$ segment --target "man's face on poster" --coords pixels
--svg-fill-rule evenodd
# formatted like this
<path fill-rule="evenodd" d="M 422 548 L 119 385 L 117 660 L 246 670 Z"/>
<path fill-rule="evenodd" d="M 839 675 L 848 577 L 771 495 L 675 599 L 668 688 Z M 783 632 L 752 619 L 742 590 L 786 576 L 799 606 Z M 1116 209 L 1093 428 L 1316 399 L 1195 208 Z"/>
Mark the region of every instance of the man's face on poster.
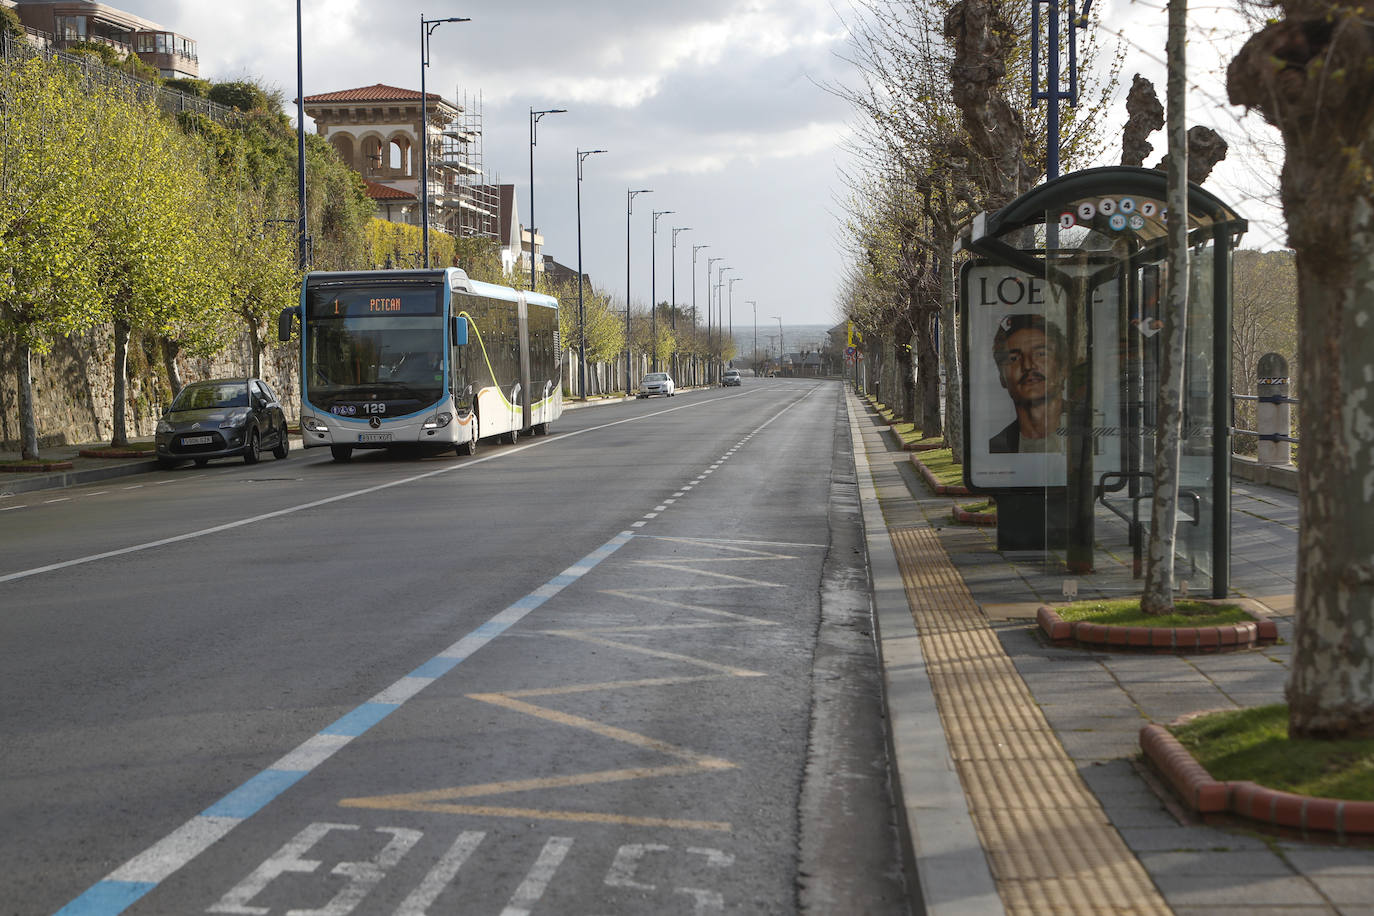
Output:
<path fill-rule="evenodd" d="M 1029 406 L 1042 403 L 1049 397 L 1059 397 L 1062 378 L 1059 352 L 1041 328 L 1027 327 L 1016 330 L 1006 337 L 1006 347 L 996 353 L 1001 384 L 1008 392 L 1014 403 L 1019 406 Z"/>

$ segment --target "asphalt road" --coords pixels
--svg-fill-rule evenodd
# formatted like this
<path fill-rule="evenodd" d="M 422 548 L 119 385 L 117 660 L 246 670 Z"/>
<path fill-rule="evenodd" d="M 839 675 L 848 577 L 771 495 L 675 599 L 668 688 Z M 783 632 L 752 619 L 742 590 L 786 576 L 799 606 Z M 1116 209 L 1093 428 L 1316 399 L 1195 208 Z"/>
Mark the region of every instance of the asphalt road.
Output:
<path fill-rule="evenodd" d="M 338 465 L 321 449 L 251 466 L 225 461 L 68 490 L 28 493 L 0 519 L 0 913 L 443 914 L 907 913 L 908 902 L 892 812 L 848 431 L 838 383 L 761 379 L 745 386 L 568 412 L 547 437 L 483 448 L 472 458 L 364 454 Z"/>

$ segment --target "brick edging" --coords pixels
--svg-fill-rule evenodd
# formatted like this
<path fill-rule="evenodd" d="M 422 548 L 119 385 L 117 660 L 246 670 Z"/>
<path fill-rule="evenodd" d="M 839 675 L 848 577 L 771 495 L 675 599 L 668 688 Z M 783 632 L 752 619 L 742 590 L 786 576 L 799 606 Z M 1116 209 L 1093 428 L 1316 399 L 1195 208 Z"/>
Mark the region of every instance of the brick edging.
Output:
<path fill-rule="evenodd" d="M 1036 623 L 1049 639 L 1055 642 L 1075 642 L 1101 648 L 1141 649 L 1172 652 L 1215 652 L 1247 648 L 1259 642 L 1277 641 L 1278 631 L 1272 620 L 1261 620 L 1211 627 L 1131 627 L 1096 624 L 1084 621 L 1071 623 L 1064 620 L 1049 606 L 1042 606 L 1037 610 Z"/>
<path fill-rule="evenodd" d="M 147 450 L 103 448 L 99 449 L 81 449 L 78 453 L 81 457 L 105 459 L 151 458 L 152 454 Z"/>
<path fill-rule="evenodd" d="M 955 521 L 967 524 L 989 526 L 997 525 L 997 512 L 969 512 L 956 505 L 952 508 L 952 516 Z"/>
<path fill-rule="evenodd" d="M 1182 743 L 1163 726 L 1151 723 L 1140 730 L 1140 744 L 1145 757 L 1163 775 L 1173 791 L 1193 810 L 1201 814 L 1229 814 L 1266 825 L 1311 834 L 1334 835 L 1340 841 L 1353 834 L 1363 837 L 1374 835 L 1374 803 L 1308 796 L 1268 788 L 1249 781 L 1216 781 Z"/>
<path fill-rule="evenodd" d="M 69 461 L 56 461 L 32 465 L 0 465 L 0 472 L 7 473 L 43 473 L 64 470 L 70 470 L 75 466 Z"/>
<path fill-rule="evenodd" d="M 936 495 L 971 495 L 969 490 L 961 485 L 952 486 L 940 484 L 926 465 L 913 454 L 910 458 L 911 462 L 921 475 L 927 484 Z"/>
<path fill-rule="evenodd" d="M 937 450 L 945 447 L 943 440 L 934 440 L 930 441 L 909 441 L 901 443 L 903 450 L 917 452 Z"/>

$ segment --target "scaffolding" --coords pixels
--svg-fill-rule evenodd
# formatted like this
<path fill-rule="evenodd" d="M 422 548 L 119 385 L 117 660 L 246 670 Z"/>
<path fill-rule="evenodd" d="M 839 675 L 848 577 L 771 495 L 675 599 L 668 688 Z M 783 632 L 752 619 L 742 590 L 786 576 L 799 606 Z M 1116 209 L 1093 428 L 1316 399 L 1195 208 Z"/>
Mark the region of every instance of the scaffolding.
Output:
<path fill-rule="evenodd" d="M 483 162 L 482 97 L 479 93 L 475 100 L 464 94 L 457 119 L 441 131 L 440 162 L 445 168 L 445 211 L 442 223 L 448 231 L 459 237 L 475 236 L 496 239 L 499 235 L 499 187 L 485 176 Z"/>

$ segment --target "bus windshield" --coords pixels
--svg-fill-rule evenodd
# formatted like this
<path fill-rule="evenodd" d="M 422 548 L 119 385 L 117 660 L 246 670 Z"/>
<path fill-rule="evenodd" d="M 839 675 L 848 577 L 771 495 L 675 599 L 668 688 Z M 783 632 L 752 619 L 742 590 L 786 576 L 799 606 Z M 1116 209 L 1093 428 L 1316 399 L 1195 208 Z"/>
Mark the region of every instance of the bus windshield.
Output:
<path fill-rule="evenodd" d="M 439 287 L 432 286 L 319 288 L 307 291 L 305 336 L 306 394 L 311 404 L 340 416 L 398 416 L 415 413 L 439 401 L 445 395 L 444 336 Z"/>

